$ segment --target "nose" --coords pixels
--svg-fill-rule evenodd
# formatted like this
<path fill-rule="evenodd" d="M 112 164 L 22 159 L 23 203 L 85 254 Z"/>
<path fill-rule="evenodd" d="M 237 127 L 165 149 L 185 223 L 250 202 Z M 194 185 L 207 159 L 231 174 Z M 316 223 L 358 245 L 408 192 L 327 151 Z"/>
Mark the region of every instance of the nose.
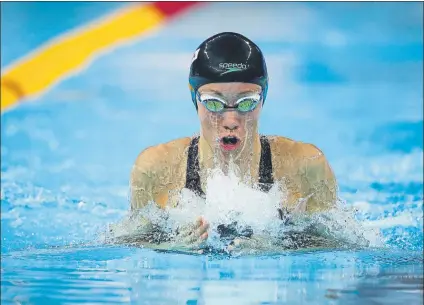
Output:
<path fill-rule="evenodd" d="M 224 129 L 231 131 L 234 131 L 238 129 L 240 124 L 237 114 L 235 111 L 229 111 L 225 113 L 223 119 L 223 125 Z"/>

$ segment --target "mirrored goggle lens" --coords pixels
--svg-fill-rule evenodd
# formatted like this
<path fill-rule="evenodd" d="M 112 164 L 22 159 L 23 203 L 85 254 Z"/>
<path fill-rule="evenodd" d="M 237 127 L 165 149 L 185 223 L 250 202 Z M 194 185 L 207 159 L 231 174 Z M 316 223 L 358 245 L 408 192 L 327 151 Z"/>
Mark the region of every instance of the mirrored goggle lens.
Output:
<path fill-rule="evenodd" d="M 229 106 L 223 101 L 217 98 L 205 96 L 206 97 L 199 96 L 199 100 L 209 111 L 214 112 L 222 112 L 225 108 L 230 109 L 236 109 L 241 112 L 248 112 L 253 111 L 260 102 L 260 95 L 252 97 L 245 97 L 239 100 L 236 104 L 236 106 Z"/>
<path fill-rule="evenodd" d="M 209 111 L 214 112 L 220 112 L 224 110 L 225 106 L 225 104 L 221 101 L 217 99 L 213 99 L 209 98 L 210 99 L 203 100 L 202 102 Z"/>
<path fill-rule="evenodd" d="M 260 101 L 261 100 L 251 97 L 247 98 L 245 98 L 240 101 L 237 105 L 237 110 L 241 112 L 249 112 L 255 109 L 258 104 Z"/>

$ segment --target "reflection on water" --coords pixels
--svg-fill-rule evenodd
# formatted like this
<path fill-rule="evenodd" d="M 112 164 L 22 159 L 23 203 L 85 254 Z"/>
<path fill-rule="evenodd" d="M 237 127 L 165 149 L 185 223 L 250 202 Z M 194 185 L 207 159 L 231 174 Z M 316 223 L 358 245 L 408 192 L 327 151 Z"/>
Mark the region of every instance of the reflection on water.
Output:
<path fill-rule="evenodd" d="M 212 4 L 133 44 L 115 50 L 93 61 L 87 70 L 62 82 L 32 103 L 23 104 L 2 116 L 1 140 L 1 280 L 1 304 L 96 304 L 100 303 L 169 304 L 398 304 L 413 305 L 422 303 L 423 265 L 423 194 L 422 89 L 423 3 L 242 3 L 245 22 L 240 22 L 240 4 L 227 2 Z M 263 47 L 271 77 L 269 95 L 262 114 L 260 133 L 281 135 L 317 145 L 327 156 L 341 185 L 341 197 L 350 206 L 357 208 L 362 230 L 335 214 L 335 221 L 324 222 L 337 239 L 360 240 L 364 232 L 376 230 L 382 233 L 386 245 L 399 250 L 378 250 L 286 252 L 277 256 L 246 256 L 235 258 L 164 253 L 138 248 L 110 247 L 91 247 L 41 250 L 46 247 L 92 241 L 107 224 L 120 221 L 127 212 L 128 176 L 136 155 L 144 148 L 198 131 L 198 120 L 187 90 L 187 70 L 194 50 L 207 35 L 230 29 L 246 34 Z M 54 23 L 34 13 L 27 4 L 13 4 L 14 10 L 2 10 L 2 20 L 19 28 L 2 27 L 2 54 L 7 62 L 41 41 L 40 29 L 57 32 L 71 10 L 56 10 L 36 4 Z M 244 209 L 247 221 L 268 210 L 262 205 L 254 205 L 255 194 L 246 192 L 248 198 L 239 204 L 249 204 L 252 209 Z M 69 4 L 65 7 L 75 7 L 72 16 L 79 20 L 93 15 L 93 4 Z M 225 196 L 224 188 L 232 186 L 225 182 L 218 185 L 217 195 Z M 373 234 L 366 234 L 365 240 L 373 241 Z M 260 218 L 259 229 L 266 217 Z"/>
<path fill-rule="evenodd" d="M 404 303 L 415 304 L 422 302 L 423 286 L 423 268 L 422 253 L 412 252 L 375 251 L 292 252 L 276 256 L 248 257 L 237 258 L 196 256 L 167 253 L 158 253 L 151 250 L 109 247 L 107 248 L 91 248 L 42 250 L 12 253 L 2 258 L 2 302 L 15 301 L 44 304 L 56 304 L 60 301 L 73 304 L 83 301 L 93 303 L 109 302 L 114 303 L 151 304 L 280 304 L 284 302 L 291 304 L 304 304 L 310 302 L 318 304 L 400 304 Z"/>
<path fill-rule="evenodd" d="M 384 274 L 384 273 L 378 276 L 368 276 L 364 278 L 355 286 L 344 289 L 327 289 L 326 297 L 333 299 L 338 300 L 340 304 L 358 304 L 359 302 L 362 304 L 398 304 L 402 303 L 413 304 L 422 304 L 423 300 L 423 287 L 424 283 L 422 274 L 416 273 L 400 273 Z"/>

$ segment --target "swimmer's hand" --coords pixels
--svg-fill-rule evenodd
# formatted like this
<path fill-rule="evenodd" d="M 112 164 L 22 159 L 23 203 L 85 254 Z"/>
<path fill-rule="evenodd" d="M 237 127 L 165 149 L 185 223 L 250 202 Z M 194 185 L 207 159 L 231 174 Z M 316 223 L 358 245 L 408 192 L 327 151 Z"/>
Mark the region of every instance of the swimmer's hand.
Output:
<path fill-rule="evenodd" d="M 280 221 L 281 219 L 283 224 L 283 225 L 287 225 L 292 223 L 291 222 L 292 215 L 288 210 L 287 208 L 281 208 L 277 209 Z"/>
<path fill-rule="evenodd" d="M 184 248 L 190 250 L 197 250 L 201 251 L 202 247 L 205 243 L 208 237 L 208 230 L 210 225 L 209 224 L 204 217 L 198 217 L 194 223 L 183 226 L 178 228 L 177 233 L 175 237 L 173 248 L 178 249 Z"/>

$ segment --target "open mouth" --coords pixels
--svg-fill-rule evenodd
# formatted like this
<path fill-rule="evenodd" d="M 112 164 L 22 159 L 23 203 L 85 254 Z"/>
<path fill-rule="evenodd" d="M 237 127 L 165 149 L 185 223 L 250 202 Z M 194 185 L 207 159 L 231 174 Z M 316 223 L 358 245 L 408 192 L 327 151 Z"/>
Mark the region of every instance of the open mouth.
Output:
<path fill-rule="evenodd" d="M 234 136 L 224 136 L 226 137 L 222 137 L 220 143 L 223 149 L 228 151 L 236 149 L 239 146 L 240 142 L 239 138 L 238 138 Z"/>

